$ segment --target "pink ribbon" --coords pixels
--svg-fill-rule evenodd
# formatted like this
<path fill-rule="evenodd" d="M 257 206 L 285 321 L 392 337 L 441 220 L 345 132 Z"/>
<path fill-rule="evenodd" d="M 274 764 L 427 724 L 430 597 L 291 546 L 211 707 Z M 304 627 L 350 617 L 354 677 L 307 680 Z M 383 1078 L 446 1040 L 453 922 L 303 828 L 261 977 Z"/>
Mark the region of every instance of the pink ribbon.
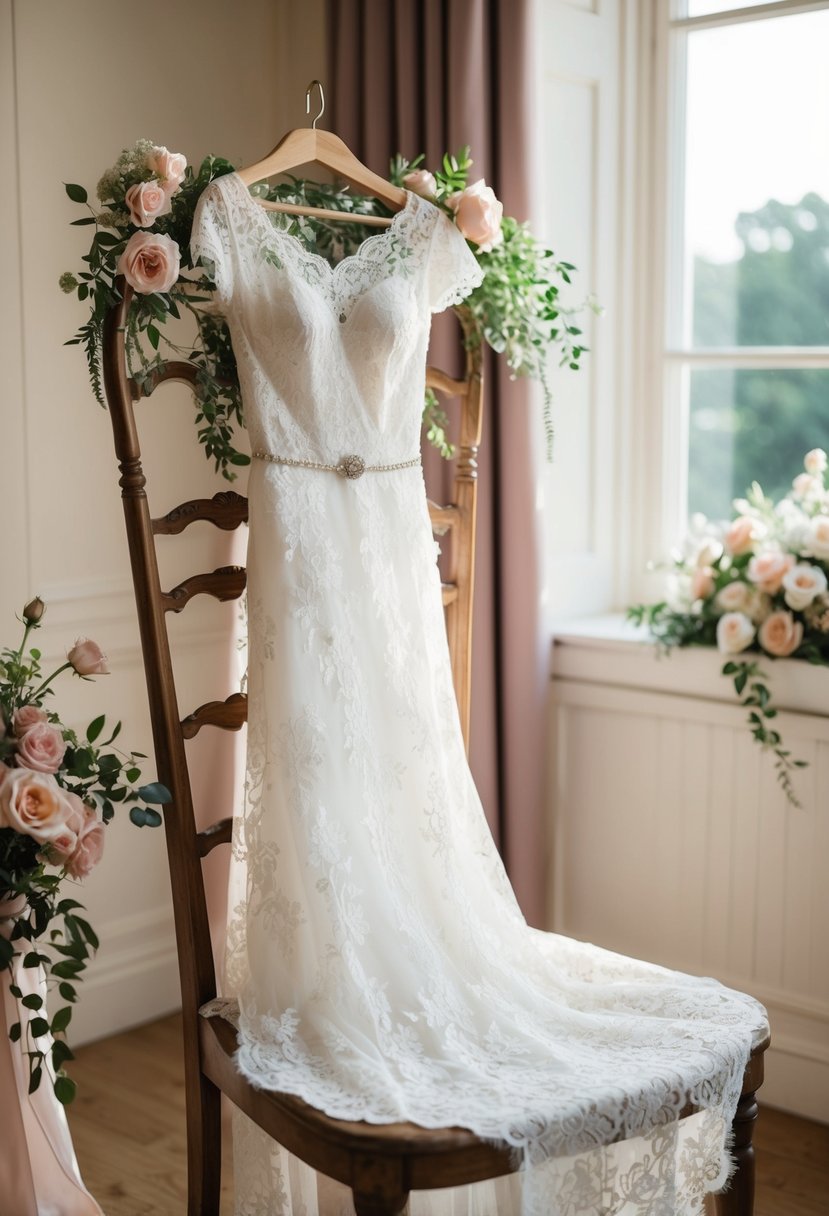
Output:
<path fill-rule="evenodd" d="M 40 1085 L 33 1095 L 28 1094 L 29 1069 L 20 1042 L 12 1043 L 8 1036 L 9 1026 L 18 1021 L 24 1022 L 31 1015 L 10 992 L 11 984 L 18 986 L 24 995 L 35 992 L 46 998 L 45 976 L 41 968 L 23 968 L 16 958 L 12 970 L 0 971 L 0 1091 L 3 1107 L 2 1133 L 0 1137 L 0 1216 L 103 1216 L 102 1210 L 82 1184 L 64 1109 L 54 1096 L 51 1065 L 47 1063 Z M 0 933 L 9 937 L 13 919 L 25 910 L 25 896 L 0 902 Z M 38 1041 L 42 1050 L 48 1053 L 52 1044 L 51 1036 L 42 1036 Z"/>

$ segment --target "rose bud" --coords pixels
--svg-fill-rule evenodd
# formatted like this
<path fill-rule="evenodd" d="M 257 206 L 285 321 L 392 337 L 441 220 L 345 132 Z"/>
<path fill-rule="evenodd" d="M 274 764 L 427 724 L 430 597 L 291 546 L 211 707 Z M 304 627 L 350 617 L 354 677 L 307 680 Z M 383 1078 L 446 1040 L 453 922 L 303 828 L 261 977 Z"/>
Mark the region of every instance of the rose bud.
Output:
<path fill-rule="evenodd" d="M 39 597 L 35 597 L 23 608 L 23 619 L 25 624 L 30 625 L 37 624 L 41 619 L 45 610 L 45 604 Z"/>
<path fill-rule="evenodd" d="M 79 638 L 67 654 L 67 659 L 78 675 L 85 676 L 104 674 L 109 674 L 109 669 L 106 657 L 99 646 L 94 641 L 84 638 Z"/>

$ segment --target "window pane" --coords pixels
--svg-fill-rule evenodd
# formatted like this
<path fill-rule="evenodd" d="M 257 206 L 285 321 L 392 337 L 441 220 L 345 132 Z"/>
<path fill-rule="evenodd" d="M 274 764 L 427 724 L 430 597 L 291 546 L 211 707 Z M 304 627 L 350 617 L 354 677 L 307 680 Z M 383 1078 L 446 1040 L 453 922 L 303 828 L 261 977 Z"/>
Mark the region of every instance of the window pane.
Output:
<path fill-rule="evenodd" d="M 689 512 L 701 511 L 712 519 L 730 518 L 732 498 L 743 496 L 753 480 L 757 480 L 769 496 L 778 499 L 790 489 L 793 478 L 803 470 L 803 456 L 814 447 L 829 448 L 829 370 L 705 370 L 690 370 L 689 401 Z"/>
<path fill-rule="evenodd" d="M 829 345 L 829 128 L 829 74 L 826 70 L 826 49 L 829 45 L 829 9 L 815 12 L 682 34 L 687 40 L 687 108 L 684 266 L 690 278 L 687 313 L 675 340 L 699 346 L 764 345 Z"/>
<path fill-rule="evenodd" d="M 676 0 L 674 17 L 695 17 L 721 13 L 737 9 L 753 7 L 759 4 L 768 3 L 770 0 Z"/>

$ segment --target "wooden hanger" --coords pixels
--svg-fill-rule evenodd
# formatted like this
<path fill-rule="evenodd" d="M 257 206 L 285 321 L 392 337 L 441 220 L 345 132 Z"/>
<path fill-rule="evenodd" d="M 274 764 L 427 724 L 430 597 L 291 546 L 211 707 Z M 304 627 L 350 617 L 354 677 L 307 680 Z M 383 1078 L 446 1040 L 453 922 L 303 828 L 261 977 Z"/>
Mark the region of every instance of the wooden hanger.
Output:
<path fill-rule="evenodd" d="M 407 203 L 406 191 L 380 177 L 359 161 L 343 141 L 333 133 L 317 129 L 316 124 L 326 108 L 321 81 L 313 80 L 306 91 L 306 113 L 310 113 L 310 96 L 315 85 L 319 88 L 321 107 L 310 127 L 291 130 L 264 159 L 237 172 L 238 177 L 248 186 L 274 175 L 287 172 L 302 165 L 314 163 L 326 168 L 364 193 L 372 195 L 397 212 Z M 291 214 L 356 223 L 378 227 L 388 227 L 392 221 L 387 217 L 357 214 L 329 208 L 312 207 L 255 199 L 263 208 Z"/>

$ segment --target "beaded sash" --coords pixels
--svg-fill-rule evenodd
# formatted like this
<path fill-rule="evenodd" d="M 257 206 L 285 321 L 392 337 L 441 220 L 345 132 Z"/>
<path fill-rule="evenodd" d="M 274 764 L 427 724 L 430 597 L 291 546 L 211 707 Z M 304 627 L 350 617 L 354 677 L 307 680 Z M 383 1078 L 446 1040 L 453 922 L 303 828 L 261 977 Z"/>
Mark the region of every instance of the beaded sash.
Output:
<path fill-rule="evenodd" d="M 260 451 L 255 451 L 252 457 L 279 465 L 324 471 L 334 472 L 347 479 L 355 480 L 368 472 L 389 472 L 417 466 L 421 463 L 420 455 L 409 460 L 390 464 L 369 465 L 357 454 L 344 455 L 336 465 L 295 458 L 283 457 Z"/>

